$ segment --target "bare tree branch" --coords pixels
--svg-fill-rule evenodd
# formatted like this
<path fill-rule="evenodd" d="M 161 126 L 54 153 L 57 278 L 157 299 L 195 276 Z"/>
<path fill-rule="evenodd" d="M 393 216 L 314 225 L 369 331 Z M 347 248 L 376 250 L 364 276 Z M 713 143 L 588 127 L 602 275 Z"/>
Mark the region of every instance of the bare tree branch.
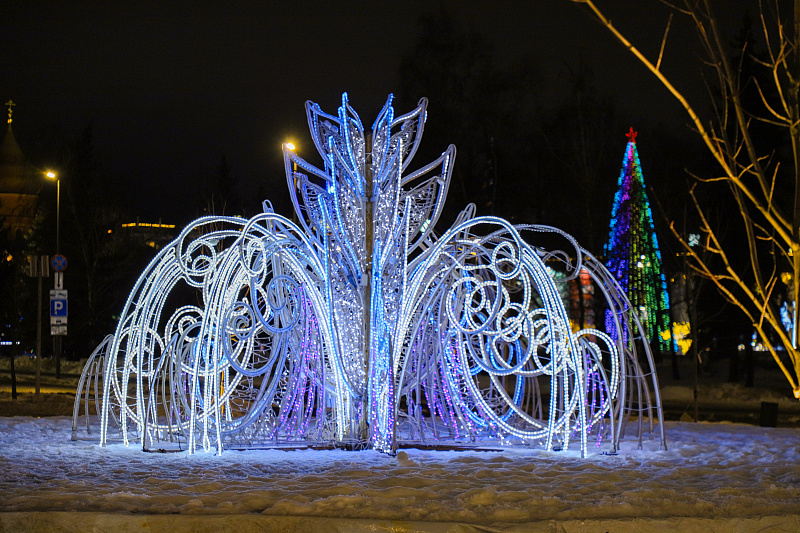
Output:
<path fill-rule="evenodd" d="M 794 325 L 785 328 L 775 299 L 779 281 L 787 269 L 791 272 L 791 298 L 797 310 L 800 289 L 800 0 L 793 0 L 793 30 L 790 35 L 786 32 L 778 0 L 770 3 L 775 21 L 768 21 L 766 7 L 759 1 L 760 26 L 765 40 L 765 55 L 760 58 L 748 42 L 741 43 L 739 59 L 734 62 L 726 40 L 722 38 L 711 0 L 682 0 L 680 7 L 666 0 L 659 0 L 690 19 L 697 32 L 699 46 L 703 53 L 702 64 L 714 75 L 715 83 L 705 83 L 712 102 L 713 119 L 705 124 L 692 105 L 662 72 L 661 67 L 672 15 L 667 23 L 657 60 L 654 65 L 605 17 L 592 0 L 581 0 L 610 33 L 650 71 L 682 106 L 690 117 L 691 125 L 721 169 L 721 175 L 712 177 L 691 176 L 706 187 L 726 182 L 739 212 L 747 248 L 747 261 L 734 265 L 710 224 L 692 188 L 690 192 L 704 237 L 701 246 L 705 259 L 676 231 L 674 222 L 669 226 L 691 261 L 690 268 L 701 277 L 712 281 L 722 296 L 745 314 L 791 386 L 796 397 L 800 400 L 800 353 L 793 337 L 800 329 L 800 312 L 794 312 Z M 791 166 L 779 145 L 764 149 L 766 143 L 775 143 L 776 131 L 792 146 Z M 748 108 L 741 95 L 752 83 L 757 95 L 755 107 Z M 754 66 L 762 70 L 759 75 L 745 70 L 745 57 Z M 762 134 L 763 127 L 774 129 L 756 143 L 754 137 Z M 788 368 L 781 357 L 788 357 L 791 364 Z"/>

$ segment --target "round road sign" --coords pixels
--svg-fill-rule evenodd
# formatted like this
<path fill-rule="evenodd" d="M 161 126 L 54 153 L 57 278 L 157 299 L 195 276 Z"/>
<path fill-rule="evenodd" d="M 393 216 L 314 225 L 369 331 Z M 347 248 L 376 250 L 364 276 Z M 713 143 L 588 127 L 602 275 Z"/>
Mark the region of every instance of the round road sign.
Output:
<path fill-rule="evenodd" d="M 65 256 L 61 254 L 55 254 L 51 259 L 51 266 L 54 271 L 59 272 L 66 270 L 67 266 L 67 260 Z"/>

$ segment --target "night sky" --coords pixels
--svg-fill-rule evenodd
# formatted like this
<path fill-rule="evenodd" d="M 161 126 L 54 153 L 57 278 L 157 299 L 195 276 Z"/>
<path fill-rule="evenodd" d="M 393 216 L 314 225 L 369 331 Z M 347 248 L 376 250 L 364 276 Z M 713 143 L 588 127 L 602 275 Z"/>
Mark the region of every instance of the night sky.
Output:
<path fill-rule="evenodd" d="M 542 99 L 556 102 L 565 86 L 565 72 L 582 57 L 593 69 L 601 90 L 617 95 L 625 118 L 636 128 L 661 121 L 679 129 L 688 120 L 677 104 L 581 6 L 562 0 L 532 2 L 424 1 L 411 0 L 404 2 L 284 2 L 190 3 L 12 2 L 4 6 L 0 15 L 0 98 L 15 100 L 14 132 L 23 150 L 47 130 L 74 142 L 90 120 L 93 124 L 95 153 L 105 176 L 124 197 L 131 213 L 183 223 L 196 213 L 187 212 L 192 188 L 214 171 L 224 153 L 245 194 L 254 194 L 259 182 L 270 182 L 269 197 L 287 196 L 282 176 L 281 142 L 291 137 L 299 146 L 300 155 L 312 161 L 315 157 L 306 128 L 304 102 L 311 99 L 333 114 L 345 90 L 365 125 L 370 125 L 389 93 L 399 91 L 398 72 L 400 60 L 414 46 L 419 16 L 444 6 L 490 41 L 499 63 L 532 56 L 542 76 Z M 625 2 L 625 9 L 610 0 L 598 2 L 616 24 L 654 59 L 667 18 L 666 11 L 658 2 Z M 693 34 L 676 20 L 663 67 L 685 89 L 696 92 L 700 87 L 686 46 Z M 619 158 L 626 142 L 623 131 L 608 133 L 619 136 Z M 430 101 L 428 121 L 435 121 L 437 102 Z"/>

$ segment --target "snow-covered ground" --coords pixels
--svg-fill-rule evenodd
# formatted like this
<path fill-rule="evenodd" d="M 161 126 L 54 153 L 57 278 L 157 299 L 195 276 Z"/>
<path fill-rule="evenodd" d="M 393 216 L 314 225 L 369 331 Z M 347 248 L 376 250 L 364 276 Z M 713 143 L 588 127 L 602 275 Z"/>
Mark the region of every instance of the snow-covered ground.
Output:
<path fill-rule="evenodd" d="M 395 458 L 373 452 L 324 451 L 226 450 L 220 457 L 212 453 L 144 453 L 136 445 L 99 447 L 96 433 L 71 442 L 71 418 L 63 416 L 37 418 L 11 415 L 69 413 L 74 395 L 45 393 L 37 402 L 28 391 L 12 402 L 6 373 L 0 379 L 0 440 L 0 531 L 100 531 L 241 532 L 248 531 L 548 531 L 800 531 L 800 407 L 777 372 L 768 365 L 758 368 L 755 388 L 729 382 L 725 362 L 703 369 L 699 389 L 701 419 L 732 420 L 746 412 L 756 424 L 761 401 L 779 403 L 781 428 L 773 429 L 741 424 L 666 422 L 668 451 L 660 450 L 658 441 L 645 441 L 641 450 L 634 440 L 624 441 L 618 456 L 595 454 L 584 460 L 574 450 L 548 453 L 538 449 L 491 451 L 424 451 L 405 448 Z M 682 368 L 682 380 L 672 380 L 669 366 L 664 364 L 661 391 L 673 417 L 687 419 L 694 413 L 692 366 Z M 42 390 L 74 391 L 81 364 L 65 361 L 61 380 L 44 374 Z M 17 361 L 20 388 L 30 387 L 32 364 L 23 358 Z M 44 372 L 52 372 L 51 363 L 45 360 Z"/>
<path fill-rule="evenodd" d="M 134 445 L 113 444 L 101 449 L 94 435 L 71 442 L 71 420 L 67 417 L 0 417 L 0 531 L 35 530 L 94 531 L 273 531 L 607 531 L 678 530 L 800 531 L 800 430 L 793 428 L 763 428 L 747 425 L 667 422 L 668 450 L 660 450 L 658 440 L 646 441 L 640 450 L 635 441 L 625 441 L 618 455 L 595 454 L 584 460 L 575 451 L 547 452 L 537 449 L 508 449 L 501 451 L 424 451 L 406 448 L 393 457 L 373 452 L 325 451 L 227 450 L 223 453 L 145 453 Z"/>

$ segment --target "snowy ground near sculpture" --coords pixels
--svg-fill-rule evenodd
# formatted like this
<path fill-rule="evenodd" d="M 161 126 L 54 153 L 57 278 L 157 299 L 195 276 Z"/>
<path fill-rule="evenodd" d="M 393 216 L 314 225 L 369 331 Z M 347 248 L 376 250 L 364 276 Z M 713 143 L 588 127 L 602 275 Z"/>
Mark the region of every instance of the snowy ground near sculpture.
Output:
<path fill-rule="evenodd" d="M 96 434 L 71 442 L 71 418 L 15 416 L 35 407 L 49 414 L 70 412 L 72 394 L 43 394 L 42 404 L 34 404 L 28 392 L 15 403 L 5 391 L 0 396 L 0 531 L 215 531 L 484 531 L 800 531 L 800 411 L 778 375 L 767 366 L 758 370 L 755 388 L 727 382 L 728 366 L 704 368 L 700 390 L 701 416 L 721 406 L 749 413 L 756 419 L 761 401 L 779 403 L 783 428 L 763 428 L 745 424 L 667 422 L 668 451 L 659 450 L 658 441 L 645 441 L 641 451 L 634 441 L 624 441 L 618 456 L 594 455 L 582 461 L 577 453 L 511 449 L 498 452 L 470 452 L 405 450 L 395 458 L 373 452 L 319 451 L 227 451 L 223 454 L 145 453 L 134 445 L 98 447 Z M 671 379 L 669 365 L 663 365 L 662 397 L 673 406 L 675 418 L 692 413 L 691 368 L 683 368 L 683 382 Z M 43 377 L 43 386 L 66 392 L 74 390 L 79 364 L 61 366 L 68 375 L 57 381 L 50 375 Z M 20 375 L 20 388 L 30 389 L 31 374 Z M 20 360 L 16 368 L 29 372 L 29 362 Z M 7 374 L 1 374 L 0 387 L 7 387 Z M 715 412 L 717 421 L 733 414 Z"/>
<path fill-rule="evenodd" d="M 114 444 L 101 449 L 94 438 L 70 442 L 71 420 L 67 417 L 1 417 L 0 426 L 0 529 L 131 530 L 160 515 L 161 525 L 174 531 L 206 531 L 199 524 L 227 531 L 221 524 L 297 530 L 313 527 L 314 520 L 340 525 L 332 530 L 473 531 L 474 525 L 490 526 L 491 530 L 531 530 L 537 523 L 544 531 L 558 523 L 565 530 L 580 531 L 580 526 L 616 524 L 614 531 L 664 526 L 703 529 L 708 519 L 742 530 L 755 530 L 766 526 L 788 531 L 800 528 L 800 428 L 763 428 L 745 425 L 667 422 L 668 450 L 660 450 L 658 441 L 645 441 L 641 450 L 634 440 L 624 442 L 618 455 L 594 454 L 583 460 L 576 451 L 549 452 L 533 449 L 504 449 L 500 451 L 425 451 L 409 448 L 392 457 L 374 452 L 253 450 L 198 453 L 143 453 L 139 447 Z"/>

